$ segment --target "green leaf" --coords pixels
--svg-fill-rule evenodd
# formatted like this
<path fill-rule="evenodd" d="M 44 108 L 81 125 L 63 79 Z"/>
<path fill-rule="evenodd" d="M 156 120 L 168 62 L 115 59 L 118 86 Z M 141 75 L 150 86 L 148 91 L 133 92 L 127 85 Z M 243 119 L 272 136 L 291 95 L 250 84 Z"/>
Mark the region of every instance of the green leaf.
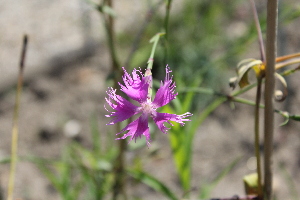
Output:
<path fill-rule="evenodd" d="M 277 73 L 275 73 L 275 77 L 279 80 L 283 87 L 283 92 L 279 91 L 281 90 L 276 90 L 275 93 L 275 100 L 279 102 L 281 102 L 285 100 L 288 94 L 287 84 L 283 76 Z"/>
<path fill-rule="evenodd" d="M 104 6 L 102 6 L 102 12 L 107 14 L 113 17 L 116 17 L 117 15 L 115 11 L 110 7 L 106 5 Z"/>
<path fill-rule="evenodd" d="M 53 170 L 52 171 L 48 165 L 51 163 L 54 164 L 54 162 L 50 162 L 40 158 L 33 157 L 28 159 L 31 160 L 47 178 L 51 183 L 56 190 L 61 194 L 63 193 L 63 189 L 59 179 L 56 176 L 56 175 Z M 58 165 L 58 163 L 55 164 Z"/>
<path fill-rule="evenodd" d="M 187 191 L 190 189 L 191 161 L 191 155 L 189 152 L 189 148 L 193 148 L 192 147 L 187 145 L 188 143 L 188 137 L 187 137 L 189 133 L 185 132 L 185 128 L 176 123 L 173 123 L 173 125 L 169 132 L 172 151 L 174 162 L 176 167 L 177 173 L 181 182 L 181 184 L 184 190 Z M 173 108 L 169 105 L 165 105 L 162 112 L 171 113 L 181 113 L 181 110 L 173 110 Z M 179 99 L 176 100 L 179 101 Z"/>
<path fill-rule="evenodd" d="M 11 157 L 5 157 L 7 158 L 3 158 L 0 160 L 0 164 L 6 164 L 11 162 Z"/>
<path fill-rule="evenodd" d="M 141 47 L 137 50 L 139 51 L 135 51 L 132 58 L 130 62 L 130 65 L 131 67 L 140 66 L 144 65 L 145 61 L 147 61 L 149 57 L 149 52 L 151 51 L 151 47 L 148 45 Z"/>
<path fill-rule="evenodd" d="M 286 125 L 289 121 L 291 119 L 295 121 L 300 121 L 300 115 L 291 115 L 287 112 L 279 111 L 280 110 L 275 110 L 275 112 L 279 113 L 281 115 L 285 118 L 285 121 L 281 124 L 279 125 L 282 126 Z"/>
<path fill-rule="evenodd" d="M 185 94 L 185 96 L 182 107 L 182 110 L 187 111 L 185 110 L 190 110 L 192 105 L 192 101 L 195 95 L 195 92 L 187 92 L 187 94 Z M 192 87 L 199 87 L 202 82 L 202 79 L 201 78 L 198 78 L 194 79 L 194 80 L 191 86 Z"/>
<path fill-rule="evenodd" d="M 136 170 L 127 170 L 127 173 L 134 178 L 139 181 L 147 185 L 156 191 L 164 195 L 169 199 L 173 200 L 177 200 L 180 198 L 177 198 L 175 194 L 164 184 L 154 177 L 142 171 Z"/>
<path fill-rule="evenodd" d="M 258 175 L 257 173 L 254 173 L 244 176 L 243 181 L 244 181 L 245 189 L 247 195 L 256 194 L 258 194 Z"/>
<path fill-rule="evenodd" d="M 293 4 L 289 3 L 285 3 L 281 5 L 283 6 L 282 7 L 279 13 L 279 20 L 285 23 L 289 23 L 296 19 L 300 17 L 300 5 L 296 6 Z"/>
<path fill-rule="evenodd" d="M 93 141 L 92 139 L 93 150 L 95 153 L 95 155 L 100 155 L 101 153 L 101 148 L 100 146 L 101 142 L 100 138 L 100 134 L 97 121 L 98 121 L 96 114 L 95 114 L 91 117 L 90 124 L 92 137 Z"/>
<path fill-rule="evenodd" d="M 185 192 L 189 190 L 190 190 L 191 176 L 191 155 L 190 151 L 192 148 L 192 146 L 188 146 L 189 142 L 189 137 L 187 136 L 192 135 L 184 131 L 184 128 L 177 124 L 174 124 L 174 125 L 170 131 L 170 142 L 171 144 L 173 157 L 179 178 L 181 182 L 182 187 L 184 191 Z"/>
<path fill-rule="evenodd" d="M 194 136 L 198 128 L 211 112 L 214 110 L 226 100 L 226 98 L 220 97 L 207 106 L 205 110 L 202 111 L 200 115 L 192 117 L 190 121 L 183 127 L 176 123 L 175 122 L 170 131 L 170 140 L 172 151 L 174 161 L 177 173 L 179 177 L 184 192 L 190 191 L 191 177 L 192 153 Z M 187 110 L 175 110 L 169 105 L 167 105 L 162 108 L 163 112 L 170 113 L 183 113 Z M 184 97 L 188 97 L 187 95 Z"/>

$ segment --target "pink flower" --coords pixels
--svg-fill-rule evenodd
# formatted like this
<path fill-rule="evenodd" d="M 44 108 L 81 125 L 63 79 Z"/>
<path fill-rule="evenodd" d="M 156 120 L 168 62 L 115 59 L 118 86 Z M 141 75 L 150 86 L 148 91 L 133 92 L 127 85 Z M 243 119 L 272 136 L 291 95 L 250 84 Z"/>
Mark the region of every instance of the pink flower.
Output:
<path fill-rule="evenodd" d="M 122 92 L 123 92 L 130 98 L 138 102 L 139 106 L 133 104 L 121 96 L 116 94 L 116 89 L 109 88 L 107 92 L 108 98 L 105 98 L 110 107 L 115 110 L 112 113 L 105 108 L 110 114 L 104 116 L 109 117 L 113 117 L 107 125 L 111 125 L 125 120 L 137 114 L 141 113 L 140 117 L 129 124 L 117 134 L 124 133 L 124 135 L 117 139 L 124 139 L 130 135 L 130 141 L 143 135 L 146 137 L 147 145 L 150 146 L 150 135 L 148 123 L 149 117 L 153 119 L 159 129 L 166 134 L 169 128 L 165 126 L 165 122 L 173 126 L 173 125 L 170 121 L 176 122 L 183 126 L 185 121 L 191 121 L 185 118 L 193 115 L 188 112 L 182 115 L 171 114 L 167 113 L 160 113 L 155 110 L 160 107 L 164 106 L 174 99 L 179 94 L 175 92 L 175 84 L 169 74 L 171 71 L 167 65 L 166 70 L 166 76 L 164 81 L 162 81 L 153 101 L 151 101 L 152 79 L 151 71 L 148 68 L 145 75 L 142 74 L 140 70 L 133 69 L 132 76 L 123 68 L 124 72 L 123 78 L 124 84 L 119 83 Z"/>

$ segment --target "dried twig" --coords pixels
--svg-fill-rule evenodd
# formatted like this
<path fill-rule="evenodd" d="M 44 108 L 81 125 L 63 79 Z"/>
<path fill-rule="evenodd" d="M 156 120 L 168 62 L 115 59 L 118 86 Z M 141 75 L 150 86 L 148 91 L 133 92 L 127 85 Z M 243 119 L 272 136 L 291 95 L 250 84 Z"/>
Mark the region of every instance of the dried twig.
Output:
<path fill-rule="evenodd" d="M 14 110 L 13 119 L 12 135 L 11 152 L 11 161 L 9 178 L 8 187 L 8 191 L 7 200 L 12 200 L 13 198 L 14 182 L 16 166 L 17 158 L 18 135 L 18 123 L 19 115 L 20 99 L 22 90 L 23 82 L 23 75 L 25 59 L 27 46 L 28 39 L 27 35 L 24 35 L 20 62 L 19 69 L 19 73 L 17 87 L 16 97 Z"/>

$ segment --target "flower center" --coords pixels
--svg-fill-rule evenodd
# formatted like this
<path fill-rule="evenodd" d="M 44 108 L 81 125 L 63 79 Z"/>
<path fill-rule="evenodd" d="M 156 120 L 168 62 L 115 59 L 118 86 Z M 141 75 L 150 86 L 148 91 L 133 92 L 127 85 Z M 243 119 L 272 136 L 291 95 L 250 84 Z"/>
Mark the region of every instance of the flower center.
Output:
<path fill-rule="evenodd" d="M 153 114 L 152 113 L 155 109 L 153 107 L 151 102 L 146 102 L 141 105 L 142 107 L 142 112 L 149 115 L 149 114 Z"/>

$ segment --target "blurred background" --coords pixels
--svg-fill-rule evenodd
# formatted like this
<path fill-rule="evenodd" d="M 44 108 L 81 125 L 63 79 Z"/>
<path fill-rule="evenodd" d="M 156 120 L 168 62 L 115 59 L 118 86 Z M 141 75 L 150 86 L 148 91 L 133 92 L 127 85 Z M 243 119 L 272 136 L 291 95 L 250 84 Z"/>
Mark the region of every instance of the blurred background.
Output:
<path fill-rule="evenodd" d="M 104 107 L 107 86 L 112 86 L 112 75 L 110 57 L 102 14 L 95 7 L 96 1 L 75 0 L 53 1 L 39 0 L 0 1 L 0 159 L 3 160 L 0 166 L 0 187 L 2 199 L 6 192 L 10 165 L 5 160 L 10 154 L 12 119 L 20 54 L 23 34 L 28 34 L 29 41 L 25 67 L 24 89 L 22 94 L 19 126 L 20 132 L 18 152 L 21 157 L 17 165 L 15 196 L 24 200 L 53 199 L 69 199 L 61 195 L 64 190 L 58 191 L 59 184 L 79 187 L 77 199 L 93 199 L 88 187 L 81 182 L 76 186 L 78 171 L 65 172 L 64 163 L 77 163 L 75 157 L 83 152 L 82 156 L 97 160 L 93 153 L 95 149 L 110 149 L 99 170 L 109 171 L 116 154 L 118 143 L 115 139 L 115 127 L 105 125 L 108 121 Z M 183 100 L 187 87 L 203 87 L 227 94 L 231 92 L 228 83 L 229 78 L 234 76 L 237 63 L 242 59 L 251 58 L 261 59 L 250 1 L 234 0 L 223 1 L 205 0 L 173 0 L 170 14 L 168 40 L 161 40 L 156 52 L 153 70 L 154 78 L 161 81 L 164 77 L 166 63 L 171 67 L 179 94 L 178 98 Z M 242 177 L 255 171 L 253 139 L 253 106 L 224 103 L 213 112 L 198 129 L 193 140 L 191 196 L 197 198 L 193 193 L 210 181 L 214 179 L 215 175 L 236 159 L 241 159 L 212 190 L 211 195 L 217 197 L 229 197 L 235 195 L 243 195 L 244 191 Z M 115 14 L 116 50 L 120 65 L 126 67 L 129 71 L 138 67 L 145 68 L 153 45 L 148 42 L 157 33 L 164 30 L 165 10 L 165 1 L 153 0 L 124 0 L 114 1 L 113 10 Z M 300 145 L 299 124 L 291 120 L 286 126 L 278 127 L 285 120 L 280 116 L 276 116 L 274 168 L 275 169 L 274 186 L 278 199 L 298 199 L 300 187 Z M 170 148 L 169 135 L 164 135 L 155 129 L 150 149 L 143 145 L 130 144 L 125 154 L 127 167 L 140 168 L 162 181 L 172 190 L 177 191 L 180 186 Z M 299 28 L 300 24 L 300 4 L 297 0 L 280 1 L 279 19 L 278 56 L 299 52 L 300 48 Z M 289 95 L 285 102 L 276 104 L 276 108 L 300 115 L 299 71 L 287 78 Z M 126 188 L 131 199 L 165 199 L 161 193 L 128 178 Z M 192 113 L 197 116 L 215 97 L 211 95 L 195 93 L 190 101 Z M 264 36 L 266 8 L 265 4 L 256 1 Z M 60 173 L 76 177 L 70 182 L 58 182 L 63 179 Z M 254 101 L 255 90 L 251 90 L 242 96 Z M 92 167 L 92 161 L 80 161 Z M 105 180 L 113 178 L 105 176 Z M 49 164 L 50 168 L 43 166 Z M 178 191 L 179 196 L 184 195 Z"/>

